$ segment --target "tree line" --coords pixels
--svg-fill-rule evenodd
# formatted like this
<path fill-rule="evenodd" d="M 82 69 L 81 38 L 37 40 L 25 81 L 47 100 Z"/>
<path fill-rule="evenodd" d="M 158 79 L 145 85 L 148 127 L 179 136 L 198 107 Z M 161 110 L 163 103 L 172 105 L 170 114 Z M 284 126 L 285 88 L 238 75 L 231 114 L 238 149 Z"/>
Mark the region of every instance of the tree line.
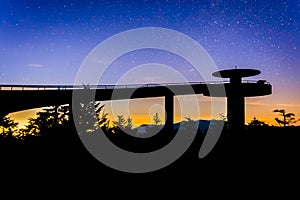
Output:
<path fill-rule="evenodd" d="M 85 133 L 92 133 L 101 128 L 104 132 L 109 133 L 116 133 L 122 130 L 129 132 L 134 130 L 134 124 L 133 120 L 130 116 L 126 117 L 122 115 L 117 115 L 116 120 L 109 120 L 108 113 L 104 111 L 104 106 L 99 102 L 89 102 L 91 103 L 81 104 L 79 108 L 80 110 L 80 114 L 77 119 L 73 119 L 72 112 L 71 114 L 69 105 L 57 105 L 43 108 L 42 110 L 36 113 L 36 117 L 32 117 L 28 119 L 27 125 L 23 128 L 18 128 L 18 123 L 9 117 L 5 116 L 0 119 L 0 138 L 7 140 L 17 139 L 22 140 L 42 136 L 46 136 L 52 132 L 58 130 L 62 130 L 75 129 L 73 122 L 73 120 L 77 120 L 76 121 Z M 153 123 L 152 122 L 153 128 L 162 125 L 162 121 L 158 114 L 159 113 L 155 113 L 152 119 Z"/>
<path fill-rule="evenodd" d="M 296 119 L 294 113 L 286 112 L 286 110 L 282 109 L 277 109 L 273 110 L 273 112 L 278 114 L 278 116 L 274 118 L 280 128 L 281 127 L 291 126 L 293 125 L 299 121 L 300 121 L 300 119 Z M 250 127 L 264 127 L 269 126 L 267 123 L 254 117 L 249 124 Z"/>
<path fill-rule="evenodd" d="M 129 116 L 127 118 L 122 115 L 117 115 L 117 119 L 113 121 L 108 118 L 108 113 L 104 111 L 104 106 L 99 102 L 92 102 L 79 105 L 80 113 L 77 119 L 72 119 L 72 116 L 69 105 L 57 105 L 44 108 L 39 112 L 37 113 L 35 118 L 28 118 L 28 124 L 23 128 L 18 128 L 18 123 L 13 120 L 9 117 L 5 116 L 0 119 L 0 138 L 3 140 L 24 140 L 29 138 L 33 138 L 41 136 L 46 136 L 52 134 L 56 130 L 65 130 L 74 129 L 73 120 L 76 120 L 79 125 L 82 126 L 85 133 L 92 133 L 101 128 L 106 133 L 115 133 L 123 131 L 128 132 L 136 131 L 134 127 L 133 119 Z M 272 111 L 278 115 L 275 119 L 279 127 L 291 126 L 300 120 L 295 118 L 295 114 L 282 109 L 276 109 Z M 152 118 L 152 131 L 158 130 L 158 126 L 162 125 L 162 121 L 157 112 Z M 248 125 L 251 127 L 265 127 L 269 126 L 267 123 L 254 117 Z M 191 126 L 196 122 L 188 117 L 185 118 L 186 125 Z M 223 114 L 222 116 L 222 120 L 226 120 Z"/>

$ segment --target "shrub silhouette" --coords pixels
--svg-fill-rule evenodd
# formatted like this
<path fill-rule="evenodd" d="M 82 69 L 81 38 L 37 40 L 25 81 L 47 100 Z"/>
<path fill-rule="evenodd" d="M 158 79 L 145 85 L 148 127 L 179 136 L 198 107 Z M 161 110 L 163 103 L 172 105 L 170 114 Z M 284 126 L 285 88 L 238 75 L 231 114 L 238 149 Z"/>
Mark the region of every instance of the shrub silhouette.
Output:
<path fill-rule="evenodd" d="M 269 125 L 267 124 L 263 121 L 260 120 L 255 117 L 254 117 L 248 125 L 250 125 L 248 126 L 252 128 L 259 127 L 265 127 Z"/>

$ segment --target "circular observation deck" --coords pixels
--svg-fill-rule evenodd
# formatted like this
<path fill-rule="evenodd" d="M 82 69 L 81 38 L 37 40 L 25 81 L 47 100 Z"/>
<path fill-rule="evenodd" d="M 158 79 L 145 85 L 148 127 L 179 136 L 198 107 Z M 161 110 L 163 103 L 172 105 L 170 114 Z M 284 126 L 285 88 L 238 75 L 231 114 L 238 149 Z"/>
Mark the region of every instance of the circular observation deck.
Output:
<path fill-rule="evenodd" d="M 227 70 L 223 70 L 217 71 L 212 74 L 213 76 L 223 78 L 227 78 L 248 77 L 257 75 L 261 73 L 259 70 L 253 69 L 231 69 Z"/>

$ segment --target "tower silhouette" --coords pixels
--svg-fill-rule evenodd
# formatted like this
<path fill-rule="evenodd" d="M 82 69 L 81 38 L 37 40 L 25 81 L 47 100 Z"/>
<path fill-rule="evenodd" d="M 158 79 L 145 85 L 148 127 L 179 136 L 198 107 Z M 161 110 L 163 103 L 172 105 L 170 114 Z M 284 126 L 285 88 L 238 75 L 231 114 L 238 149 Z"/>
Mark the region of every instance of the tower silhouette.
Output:
<path fill-rule="evenodd" d="M 245 97 L 249 97 L 260 96 L 268 95 L 272 93 L 272 87 L 269 83 L 264 80 L 252 81 L 242 81 L 242 77 L 248 77 L 257 75 L 261 73 L 259 70 L 251 69 L 237 69 L 235 66 L 235 69 L 223 70 L 218 71 L 211 74 L 216 77 L 225 78 L 229 78 L 229 83 L 224 83 L 225 91 L 226 92 L 225 97 L 227 97 L 227 117 L 230 128 L 234 131 L 242 130 L 245 125 Z M 217 94 L 208 94 L 207 96 L 220 96 Z"/>

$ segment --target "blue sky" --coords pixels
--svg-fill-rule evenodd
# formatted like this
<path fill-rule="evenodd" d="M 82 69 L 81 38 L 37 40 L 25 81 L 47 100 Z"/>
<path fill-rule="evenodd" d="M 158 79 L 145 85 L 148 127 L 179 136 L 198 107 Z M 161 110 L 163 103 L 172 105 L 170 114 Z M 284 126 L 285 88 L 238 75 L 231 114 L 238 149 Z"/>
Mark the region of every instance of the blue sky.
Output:
<path fill-rule="evenodd" d="M 265 79 L 271 82 L 274 88 L 274 94 L 262 103 L 275 104 L 300 111 L 298 107 L 300 96 L 298 90 L 300 86 L 300 59 L 299 55 L 300 43 L 299 37 L 300 1 L 296 0 L 281 1 L 277 0 L 255 1 L 227 1 L 217 0 L 205 1 L 181 0 L 157 1 L 148 0 L 142 1 L 69 1 L 59 0 L 27 1 L 9 0 L 0 2 L 0 79 L 2 84 L 72 84 L 79 68 L 84 59 L 94 47 L 107 38 L 120 32 L 139 27 L 160 27 L 172 29 L 183 33 L 193 38 L 205 48 L 220 69 L 232 68 L 236 65 L 240 68 L 255 68 L 263 72 L 254 79 Z M 153 62 L 171 65 L 175 68 L 181 68 L 184 63 L 173 56 L 151 50 L 144 50 L 120 59 L 115 66 L 116 68 L 129 69 L 131 65 Z M 119 77 L 122 70 L 116 70 L 115 78 Z M 187 66 L 186 75 L 189 76 Z"/>

